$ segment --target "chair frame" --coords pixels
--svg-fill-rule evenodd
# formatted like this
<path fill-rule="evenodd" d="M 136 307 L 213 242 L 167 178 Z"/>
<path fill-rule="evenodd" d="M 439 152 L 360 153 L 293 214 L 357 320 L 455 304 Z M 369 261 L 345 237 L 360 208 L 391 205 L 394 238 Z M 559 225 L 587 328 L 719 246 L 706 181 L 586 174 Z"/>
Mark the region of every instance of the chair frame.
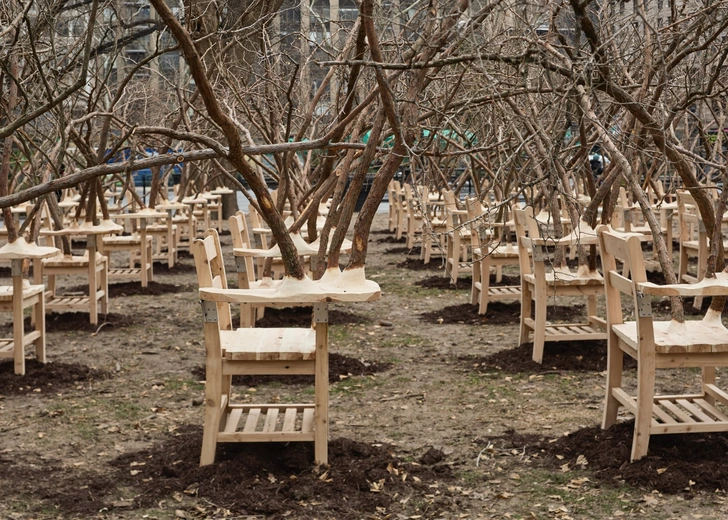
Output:
<path fill-rule="evenodd" d="M 728 332 L 717 317 L 709 311 L 703 320 L 686 321 L 682 325 L 675 322 L 654 320 L 651 307 L 653 296 L 716 296 L 728 294 L 728 277 L 703 281 L 697 284 L 680 284 L 660 286 L 648 282 L 639 237 L 635 235 L 620 235 L 601 225 L 598 230 L 607 302 L 608 359 L 605 405 L 602 427 L 606 429 L 616 423 L 619 407 L 623 406 L 636 417 L 631 456 L 632 462 L 647 455 L 650 436 L 656 434 L 728 431 L 728 412 L 719 410 L 717 404 L 728 407 L 728 394 L 715 386 L 715 367 L 728 365 Z M 655 395 L 656 369 L 697 367 L 702 369 L 702 389 L 700 394 L 672 395 Z M 625 354 L 637 360 L 637 389 L 635 398 L 622 389 L 623 359 Z M 621 294 L 631 297 L 635 321 L 624 322 Z M 617 259 L 628 265 L 631 279 L 626 278 L 617 269 Z"/>

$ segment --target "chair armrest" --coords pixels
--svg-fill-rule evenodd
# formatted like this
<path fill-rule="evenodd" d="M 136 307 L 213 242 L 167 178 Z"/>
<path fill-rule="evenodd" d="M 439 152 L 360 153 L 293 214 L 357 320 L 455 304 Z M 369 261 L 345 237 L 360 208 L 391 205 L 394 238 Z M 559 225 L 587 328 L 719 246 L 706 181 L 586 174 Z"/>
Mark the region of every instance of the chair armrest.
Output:
<path fill-rule="evenodd" d="M 339 280 L 327 283 L 323 281 L 313 281 L 307 278 L 300 280 L 285 277 L 282 281 L 274 282 L 268 287 L 252 289 L 225 289 L 208 287 L 199 289 L 200 300 L 229 303 L 292 304 L 297 303 L 350 302 L 361 302 L 378 300 L 381 296 L 381 291 L 377 283 L 369 280 L 347 284 L 345 279 L 338 287 Z"/>
<path fill-rule="evenodd" d="M 716 278 L 705 278 L 699 282 L 694 284 L 678 284 L 658 285 L 650 282 L 636 283 L 637 290 L 645 294 L 660 296 L 682 296 L 686 297 L 697 296 L 728 296 L 728 273 L 719 273 Z"/>

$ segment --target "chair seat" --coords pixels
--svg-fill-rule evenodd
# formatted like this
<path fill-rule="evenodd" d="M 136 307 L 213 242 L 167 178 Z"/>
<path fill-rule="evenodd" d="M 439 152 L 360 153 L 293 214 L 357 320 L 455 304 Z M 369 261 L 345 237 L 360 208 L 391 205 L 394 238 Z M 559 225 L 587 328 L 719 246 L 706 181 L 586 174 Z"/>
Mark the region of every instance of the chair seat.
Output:
<path fill-rule="evenodd" d="M 679 324 L 668 321 L 653 322 L 655 341 L 655 352 L 663 354 L 728 352 L 728 330 L 719 321 L 690 320 L 683 324 Z M 638 342 L 636 322 L 627 322 L 613 325 L 613 330 L 617 336 L 634 348 L 637 348 Z"/>
<path fill-rule="evenodd" d="M 45 289 L 45 285 L 30 285 L 23 288 L 23 297 L 26 298 L 39 294 L 43 293 Z M 13 286 L 0 286 L 0 301 L 7 302 L 12 301 L 13 295 Z"/>
<path fill-rule="evenodd" d="M 315 360 L 315 330 L 311 328 L 243 328 L 233 331 L 220 331 L 221 341 L 224 357 L 229 360 L 268 361 L 283 360 L 287 361 L 308 360 Z"/>

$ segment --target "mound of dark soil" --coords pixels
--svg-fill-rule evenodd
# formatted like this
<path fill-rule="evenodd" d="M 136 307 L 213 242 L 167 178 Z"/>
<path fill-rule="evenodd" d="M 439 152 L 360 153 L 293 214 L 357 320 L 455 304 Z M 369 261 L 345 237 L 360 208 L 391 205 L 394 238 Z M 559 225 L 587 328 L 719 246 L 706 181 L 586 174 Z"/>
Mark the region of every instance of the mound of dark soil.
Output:
<path fill-rule="evenodd" d="M 329 358 L 329 382 L 334 383 L 351 376 L 364 376 L 386 371 L 391 367 L 391 363 L 368 361 L 356 359 L 336 353 L 330 353 Z M 235 375 L 232 379 L 233 385 L 245 387 L 254 387 L 274 382 L 284 384 L 314 384 L 314 376 L 305 375 L 293 376 L 276 375 L 272 376 L 255 376 Z M 205 380 L 205 366 L 198 366 L 192 369 L 193 375 L 200 380 Z"/>
<path fill-rule="evenodd" d="M 466 277 L 459 277 L 456 283 L 453 283 L 452 278 L 440 276 L 431 276 L 417 281 L 416 280 L 415 285 L 425 288 L 428 288 L 444 290 L 449 290 L 470 289 L 472 284 L 472 279 L 470 276 Z"/>
<path fill-rule="evenodd" d="M 504 439 L 514 447 L 526 447 L 531 453 L 546 452 L 535 459 L 534 463 L 558 470 L 566 463 L 571 468 L 579 468 L 576 462 L 579 456 L 583 456 L 588 464 L 578 472 L 589 476 L 595 483 L 619 486 L 621 482 L 650 491 L 656 490 L 662 493 L 689 493 L 700 490 L 710 492 L 717 490 L 728 490 L 728 433 L 651 435 L 649 454 L 638 461 L 630 463 L 634 421 L 628 421 L 604 430 L 597 426 L 582 429 L 554 440 L 541 439 L 534 444 L 532 439 L 521 440 L 518 434 L 511 432 Z"/>
<path fill-rule="evenodd" d="M 421 253 L 421 247 L 417 246 L 412 248 L 404 247 L 390 248 L 384 251 L 385 254 L 402 255 L 409 255 L 419 257 Z"/>
<path fill-rule="evenodd" d="M 519 323 L 520 318 L 520 302 L 505 303 L 500 301 L 488 303 L 488 308 L 485 315 L 478 314 L 478 305 L 463 304 L 448 306 L 436 311 L 430 311 L 420 314 L 420 319 L 428 323 L 481 325 L 492 324 L 502 325 Z M 547 320 L 558 322 L 577 321 L 583 317 L 584 308 L 580 306 L 556 306 L 548 306 L 547 315 Z"/>
<path fill-rule="evenodd" d="M 262 328 L 285 327 L 310 327 L 312 318 L 312 307 L 291 307 L 282 309 L 272 308 L 266 308 L 264 314 L 263 318 L 257 321 L 256 326 Z M 330 309 L 328 313 L 329 317 L 329 323 L 338 325 L 343 324 L 356 324 L 369 322 L 368 318 L 356 314 L 346 310 Z"/>
<path fill-rule="evenodd" d="M 396 237 L 391 235 L 389 236 L 385 236 L 387 237 L 377 239 L 377 243 L 399 244 L 407 243 L 406 242 L 406 237 L 400 237 L 399 239 L 395 238 Z"/>
<path fill-rule="evenodd" d="M 173 284 L 154 282 L 149 282 L 147 287 L 142 287 L 139 281 L 126 282 L 109 284 L 109 295 L 111 298 L 123 296 L 143 295 L 148 296 L 154 296 L 171 293 L 172 294 L 197 290 L 197 285 L 181 284 Z"/>
<path fill-rule="evenodd" d="M 168 263 L 164 262 L 154 262 L 153 266 L 153 270 L 155 274 L 181 274 L 192 273 L 196 272 L 196 267 L 192 264 L 185 264 L 177 262 L 172 268 L 169 268 Z"/>
<path fill-rule="evenodd" d="M 133 508 L 156 506 L 160 500 L 171 499 L 174 493 L 193 495 L 202 500 L 200 505 L 210 509 L 204 512 L 209 517 L 215 516 L 216 508 L 225 508 L 229 514 L 263 515 L 267 518 L 311 518 L 314 513 L 312 502 L 316 502 L 315 517 L 355 519 L 373 515 L 380 508 L 397 507 L 395 496 L 421 495 L 428 492 L 428 485 L 435 480 L 449 479 L 452 474 L 448 465 L 417 465 L 404 462 L 393 455 L 387 446 L 374 446 L 346 439 L 336 439 L 329 442 L 329 468 L 313 467 L 313 443 L 287 443 L 219 444 L 215 465 L 198 467 L 202 432 L 200 427 L 186 425 L 175 431 L 172 437 L 149 449 L 122 455 L 110 463 L 116 470 L 116 483 L 136 490 Z M 370 492 L 375 483 L 385 492 Z M 402 479 L 402 472 L 408 473 L 408 479 Z M 192 510 L 197 517 L 203 511 Z"/>
<path fill-rule="evenodd" d="M 417 258 L 409 257 L 404 260 L 396 264 L 397 267 L 402 268 L 418 271 L 425 270 L 433 270 L 435 271 L 443 269 L 442 261 L 436 260 L 431 260 L 429 263 L 425 264 L 423 260 L 418 257 Z"/>
<path fill-rule="evenodd" d="M 585 342 L 570 341 L 562 342 L 546 343 L 542 365 L 532 360 L 533 343 L 528 343 L 513 349 L 508 349 L 486 356 L 460 356 L 458 360 L 466 371 L 474 371 L 480 373 L 496 370 L 508 373 L 534 373 L 555 371 L 581 371 L 600 372 L 606 370 L 607 351 L 606 346 L 606 341 L 593 341 Z M 624 357 L 624 364 L 625 368 L 636 368 L 636 363 L 631 357 Z"/>
<path fill-rule="evenodd" d="M 109 283 L 109 297 L 112 298 L 123 296 L 133 296 L 138 295 L 153 296 L 172 293 L 173 294 L 194 291 L 198 289 L 197 285 L 185 284 L 177 284 L 161 283 L 152 281 L 148 283 L 147 287 L 142 287 L 140 281 L 128 281 L 130 282 Z M 88 295 L 88 285 L 77 285 L 61 291 L 62 293 L 66 293 L 84 295 Z M 175 271 L 180 264 L 176 264 L 172 271 L 167 268 L 167 273 L 182 272 L 187 271 Z M 193 266 L 190 271 L 196 271 Z M 181 268 L 185 270 L 186 266 Z"/>
<path fill-rule="evenodd" d="M 59 313 L 53 312 L 46 315 L 46 332 L 58 332 L 81 331 L 90 332 L 94 333 L 98 331 L 100 333 L 133 325 L 135 321 L 129 316 L 115 313 L 103 314 L 99 314 L 99 322 L 96 326 L 89 323 L 89 313 L 85 312 L 73 312 Z M 31 326 L 30 317 L 26 317 L 24 321 L 26 330 L 31 330 Z M 11 328 L 13 324 L 5 324 L 6 327 Z"/>
<path fill-rule="evenodd" d="M 50 362 L 44 364 L 32 359 L 26 361 L 26 374 L 22 376 L 14 375 L 14 365 L 12 360 L 0 362 L 0 395 L 53 395 L 63 389 L 76 386 L 85 382 L 106 379 L 111 376 L 108 372 L 75 363 Z"/>

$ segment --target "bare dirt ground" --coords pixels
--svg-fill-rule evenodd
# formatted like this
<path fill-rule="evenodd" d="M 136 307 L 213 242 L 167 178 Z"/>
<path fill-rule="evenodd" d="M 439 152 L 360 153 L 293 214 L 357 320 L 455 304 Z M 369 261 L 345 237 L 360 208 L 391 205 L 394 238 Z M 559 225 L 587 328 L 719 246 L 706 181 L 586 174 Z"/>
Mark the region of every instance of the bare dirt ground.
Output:
<path fill-rule="evenodd" d="M 382 286 L 382 300 L 374 303 L 335 306 L 331 316 L 332 383 L 331 387 L 330 468 L 314 468 L 312 446 L 297 443 L 219 447 L 216 465 L 198 469 L 204 385 L 202 323 L 192 259 L 186 254 L 175 269 L 156 268 L 154 285 L 144 291 L 135 283 L 114 283 L 110 313 L 100 327 L 89 326 L 85 313 L 48 316 L 48 365 L 29 361 L 28 376 L 15 377 L 10 362 L 0 362 L 0 519 L 97 518 L 101 519 L 188 518 L 404 519 L 409 518 L 645 518 L 728 518 L 724 489 L 728 487 L 728 436 L 663 436 L 651 441 L 651 455 L 637 464 L 628 464 L 632 428 L 626 423 L 603 433 L 600 429 L 606 350 L 604 343 L 563 345 L 547 344 L 543 366 L 530 362 L 530 345 L 518 347 L 518 304 L 506 302 L 491 306 L 487 315 L 479 317 L 469 302 L 469 280 L 451 287 L 437 257 L 426 267 L 387 231 L 383 214 L 377 217 L 369 246 L 367 274 Z M 239 398 L 250 401 L 310 399 L 312 391 L 307 380 L 236 380 Z M 662 380 L 665 389 L 681 391 L 697 384 L 697 373 L 670 372 Z M 563 298 L 550 320 L 564 320 L 584 312 L 581 301 Z M 308 319 L 300 310 L 267 313 L 266 326 Z M 235 280 L 229 236 L 222 236 L 231 285 Z M 68 292 L 82 291 L 80 278 L 59 281 Z M 1 334 L 10 335 L 9 317 L 0 318 Z M 626 377 L 634 386 L 634 371 Z"/>

